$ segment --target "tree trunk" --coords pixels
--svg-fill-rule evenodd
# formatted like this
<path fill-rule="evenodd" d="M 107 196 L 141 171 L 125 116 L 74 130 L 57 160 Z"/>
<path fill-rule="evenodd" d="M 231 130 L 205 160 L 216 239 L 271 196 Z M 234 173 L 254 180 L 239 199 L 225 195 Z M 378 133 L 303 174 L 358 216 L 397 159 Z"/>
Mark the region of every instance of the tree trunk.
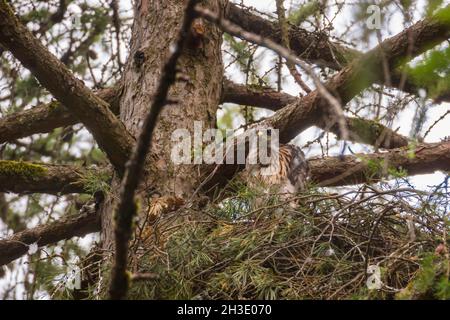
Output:
<path fill-rule="evenodd" d="M 174 165 L 171 160 L 171 133 L 177 129 L 187 129 L 193 138 L 194 121 L 201 121 L 204 129 L 216 127 L 216 113 L 221 97 L 223 74 L 223 67 L 221 53 L 222 33 L 214 26 L 199 19 L 194 22 L 188 47 L 180 59 L 178 65 L 181 79 L 171 88 L 168 99 L 172 102 L 165 107 L 159 119 L 152 143 L 151 152 L 147 159 L 157 169 L 145 173 L 138 194 L 141 199 L 140 214 L 147 209 L 149 196 L 153 194 L 166 195 L 175 195 L 182 198 L 192 195 L 199 183 L 201 172 L 196 165 Z M 171 47 L 175 42 L 180 29 L 186 1 L 172 0 L 142 0 L 136 2 L 130 53 L 122 79 L 124 85 L 120 103 L 120 118 L 133 136 L 138 137 L 141 123 L 148 112 L 160 78 L 162 67 L 170 53 Z M 112 192 L 105 201 L 102 208 L 102 240 L 104 249 L 111 250 L 113 242 L 113 211 L 120 181 L 117 176 L 113 182 Z M 216 12 L 223 9 L 220 5 L 221 0 L 208 0 L 207 6 Z"/>

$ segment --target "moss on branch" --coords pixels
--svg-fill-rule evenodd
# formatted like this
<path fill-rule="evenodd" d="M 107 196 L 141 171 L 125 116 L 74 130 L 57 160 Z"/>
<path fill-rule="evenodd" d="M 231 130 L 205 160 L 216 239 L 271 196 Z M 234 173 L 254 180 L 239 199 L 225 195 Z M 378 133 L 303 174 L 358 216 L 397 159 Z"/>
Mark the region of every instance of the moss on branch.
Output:
<path fill-rule="evenodd" d="M 29 163 L 21 161 L 0 160 L 0 175 L 15 177 L 19 177 L 33 180 L 39 178 L 43 176 L 47 173 L 47 169 L 41 165 Z"/>

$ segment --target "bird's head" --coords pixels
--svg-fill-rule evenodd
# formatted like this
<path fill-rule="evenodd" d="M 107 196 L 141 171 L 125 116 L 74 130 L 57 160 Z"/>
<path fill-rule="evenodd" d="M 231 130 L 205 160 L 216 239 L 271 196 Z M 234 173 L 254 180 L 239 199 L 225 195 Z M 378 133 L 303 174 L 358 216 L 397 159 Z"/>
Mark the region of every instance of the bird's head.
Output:
<path fill-rule="evenodd" d="M 246 169 L 249 173 L 256 174 L 271 175 L 277 173 L 279 154 L 278 150 L 279 146 L 278 141 L 278 131 L 272 128 L 263 127 L 265 128 L 255 128 L 249 137 L 249 151 L 246 160 Z"/>

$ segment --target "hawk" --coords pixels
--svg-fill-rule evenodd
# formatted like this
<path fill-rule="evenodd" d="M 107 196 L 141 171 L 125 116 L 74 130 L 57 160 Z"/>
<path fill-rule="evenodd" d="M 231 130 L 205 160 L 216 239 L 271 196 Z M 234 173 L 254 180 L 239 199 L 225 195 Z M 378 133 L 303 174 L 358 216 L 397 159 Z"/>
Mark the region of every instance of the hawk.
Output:
<path fill-rule="evenodd" d="M 287 197 L 291 196 L 300 191 L 305 190 L 310 171 L 304 154 L 298 146 L 290 144 L 283 144 L 276 148 L 271 148 L 270 161 L 266 164 L 257 163 L 252 165 L 248 160 L 245 169 L 247 182 L 249 187 L 262 188 L 269 188 Z M 251 151 L 247 159 L 255 155 Z"/>

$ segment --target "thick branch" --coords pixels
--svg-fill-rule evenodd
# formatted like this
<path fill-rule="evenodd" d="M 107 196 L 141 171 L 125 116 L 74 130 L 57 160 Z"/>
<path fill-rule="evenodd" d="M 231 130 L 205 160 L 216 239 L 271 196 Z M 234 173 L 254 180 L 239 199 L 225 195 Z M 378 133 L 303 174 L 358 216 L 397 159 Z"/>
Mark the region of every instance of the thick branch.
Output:
<path fill-rule="evenodd" d="M 69 194 L 70 193 L 81 193 L 86 192 L 85 187 L 85 178 L 88 172 L 87 170 L 73 166 L 57 165 L 41 164 L 18 161 L 12 161 L 0 160 L 0 192 L 11 192 L 20 194 L 27 193 Z M 98 169 L 94 171 L 98 175 Z"/>
<path fill-rule="evenodd" d="M 100 215 L 96 213 L 86 213 L 75 217 L 68 218 L 45 225 L 23 231 L 15 234 L 11 237 L 4 240 L 0 240 L 0 266 L 7 264 L 19 258 L 28 252 L 30 244 L 36 243 L 39 247 L 55 243 L 59 241 L 69 239 L 76 236 L 81 237 L 87 234 L 99 231 L 100 229 Z"/>
<path fill-rule="evenodd" d="M 322 186 L 338 186 L 362 183 L 373 182 L 393 174 L 394 172 L 409 176 L 432 173 L 436 171 L 450 171 L 450 141 L 445 142 L 430 144 L 420 144 L 414 149 L 402 148 L 396 149 L 386 153 L 362 154 L 352 156 L 338 157 L 331 157 L 320 159 L 313 159 L 309 160 L 312 180 Z"/>
<path fill-rule="evenodd" d="M 86 127 L 93 135 L 98 144 L 105 152 L 116 169 L 123 171 L 125 164 L 131 153 L 134 140 L 121 121 L 117 119 L 109 109 L 108 104 L 97 96 L 85 86 L 83 82 L 76 78 L 68 68 L 45 48 L 18 20 L 9 6 L 5 1 L 0 1 L 0 43 L 6 48 L 27 68 L 33 73 L 43 86 L 51 92 L 55 98 L 68 108 Z"/>
<path fill-rule="evenodd" d="M 79 122 L 75 115 L 58 101 L 54 101 L 49 103 L 39 105 L 28 110 L 17 112 L 0 119 L 0 143 L 12 141 L 38 133 L 45 133 L 50 132 L 56 128 L 73 125 Z M 99 98 L 103 99 L 111 106 L 111 110 L 116 114 L 119 112 L 118 97 L 118 87 L 101 89 L 97 94 Z"/>
<path fill-rule="evenodd" d="M 247 86 L 234 83 L 225 79 L 222 101 L 263 108 L 275 111 L 279 110 L 290 103 L 294 103 L 298 98 L 282 92 L 278 92 L 271 89 L 254 89 Z M 345 117 L 346 121 L 346 126 L 349 133 L 349 140 L 359 142 L 371 145 L 378 143 L 380 147 L 389 149 L 396 148 L 408 145 L 408 139 L 388 128 L 374 121 L 359 118 Z M 324 122 L 320 121 L 317 125 L 324 130 L 332 132 L 340 138 L 340 133 L 339 126 L 335 124 L 331 126 L 327 126 Z M 380 134 L 386 132 L 379 142 Z"/>
<path fill-rule="evenodd" d="M 321 33 L 312 33 L 301 28 L 290 28 L 289 32 L 290 48 L 303 60 L 322 66 L 330 67 L 337 70 L 352 60 L 359 53 L 356 51 L 332 42 L 328 40 L 328 35 Z M 246 10 L 242 9 L 230 2 L 223 17 L 240 26 L 245 30 L 250 32 L 255 33 L 281 44 L 281 33 L 278 24 L 269 21 Z"/>
<path fill-rule="evenodd" d="M 329 40 L 327 35 L 323 33 L 312 33 L 299 27 L 291 27 L 289 31 L 290 48 L 303 60 L 320 66 L 329 67 L 336 70 L 340 70 L 346 65 L 356 59 L 361 57 L 363 53 L 336 43 Z M 278 24 L 269 21 L 246 10 L 240 8 L 234 4 L 229 3 L 225 16 L 225 18 L 242 27 L 244 30 L 258 34 L 268 38 L 276 42 L 281 43 L 281 33 Z M 402 74 L 398 69 L 391 72 L 390 85 L 401 90 L 412 94 L 416 94 L 420 88 L 407 79 L 402 85 Z M 450 102 L 450 93 L 441 95 L 440 100 Z M 377 79 L 376 83 L 385 84 L 384 78 Z"/>

